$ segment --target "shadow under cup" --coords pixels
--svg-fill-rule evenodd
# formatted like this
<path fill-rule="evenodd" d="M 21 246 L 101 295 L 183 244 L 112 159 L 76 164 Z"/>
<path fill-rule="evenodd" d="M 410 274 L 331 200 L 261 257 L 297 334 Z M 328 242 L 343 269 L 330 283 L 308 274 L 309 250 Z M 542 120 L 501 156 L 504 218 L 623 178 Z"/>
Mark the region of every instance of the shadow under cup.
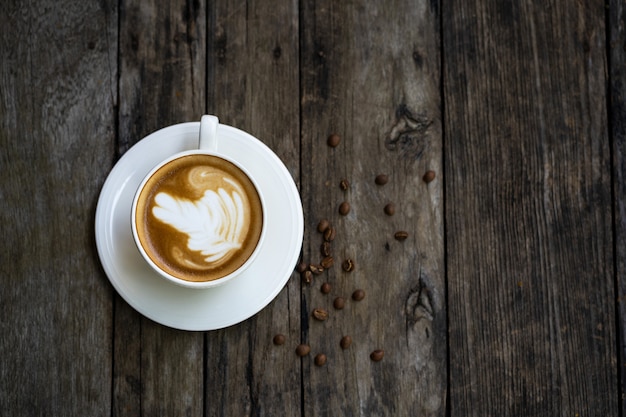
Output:
<path fill-rule="evenodd" d="M 221 284 L 243 272 L 253 261 L 259 251 L 264 235 L 264 204 L 259 188 L 244 168 L 224 156 L 204 151 L 194 150 L 178 154 L 158 165 L 144 178 L 135 195 L 132 207 L 132 226 L 134 239 L 141 254 L 151 267 L 168 280 L 187 287 L 204 288 Z"/>

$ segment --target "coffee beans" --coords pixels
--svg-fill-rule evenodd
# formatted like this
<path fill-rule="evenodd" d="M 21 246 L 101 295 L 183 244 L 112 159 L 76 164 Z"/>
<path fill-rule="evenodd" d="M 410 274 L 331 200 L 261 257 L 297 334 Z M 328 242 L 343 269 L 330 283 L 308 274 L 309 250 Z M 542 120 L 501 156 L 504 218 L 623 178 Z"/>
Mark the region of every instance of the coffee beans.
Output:
<path fill-rule="evenodd" d="M 370 355 L 370 359 L 373 361 L 378 362 L 382 360 L 384 356 L 384 350 L 380 349 L 375 349 Z"/>
<path fill-rule="evenodd" d="M 301 262 L 296 266 L 296 270 L 298 273 L 302 273 L 308 269 L 308 264 L 305 263 L 305 262 Z"/>
<path fill-rule="evenodd" d="M 408 237 L 408 232 L 404 231 L 397 231 L 394 235 L 395 239 L 399 241 L 403 241 L 407 239 Z"/>
<path fill-rule="evenodd" d="M 318 224 L 317 228 L 318 232 L 323 233 L 330 227 L 330 222 L 326 219 L 322 219 Z"/>
<path fill-rule="evenodd" d="M 301 344 L 297 346 L 295 351 L 298 356 L 303 357 L 309 354 L 311 349 L 310 350 L 310 346 L 306 344 Z"/>
<path fill-rule="evenodd" d="M 349 203 L 344 201 L 344 202 L 341 203 L 339 207 L 339 212 L 340 214 L 345 216 L 346 215 L 350 212 L 350 205 Z"/>
<path fill-rule="evenodd" d="M 337 134 L 331 134 L 327 139 L 327 145 L 333 148 L 338 146 L 341 140 L 340 136 Z"/>
<path fill-rule="evenodd" d="M 307 270 L 302 273 L 301 274 L 302 281 L 306 283 L 306 284 L 310 284 L 311 283 L 313 279 L 313 275 L 311 271 L 307 269 Z"/>
<path fill-rule="evenodd" d="M 326 241 L 324 241 L 321 246 L 321 252 L 322 256 L 326 256 L 324 257 L 330 256 L 331 252 L 330 248 L 331 250 L 330 242 Z"/>
<path fill-rule="evenodd" d="M 329 294 L 332 288 L 330 283 L 327 282 L 323 283 L 319 290 L 324 294 Z"/>
<path fill-rule="evenodd" d="M 309 268 L 312 273 L 316 275 L 320 275 L 324 270 L 324 268 L 320 265 L 312 264 L 308 266 L 310 267 Z"/>
<path fill-rule="evenodd" d="M 285 343 L 286 337 L 282 334 L 276 334 L 273 339 L 273 343 L 278 346 L 278 345 L 282 345 Z"/>
<path fill-rule="evenodd" d="M 423 175 L 423 181 L 427 183 L 429 183 L 433 181 L 435 179 L 436 175 L 434 171 L 430 170 Z"/>
<path fill-rule="evenodd" d="M 317 308 L 315 309 L 314 309 L 312 314 L 315 319 L 319 321 L 324 321 L 328 319 L 329 315 L 327 311 L 323 309 Z"/>
<path fill-rule="evenodd" d="M 336 230 L 335 228 L 331 226 L 326 229 L 324 233 L 324 240 L 328 242 L 332 242 L 335 239 L 336 235 Z"/>
<path fill-rule="evenodd" d="M 346 272 L 350 272 L 354 270 L 355 266 L 355 264 L 353 260 L 348 258 L 349 259 L 345 259 L 342 263 L 342 269 Z"/>
<path fill-rule="evenodd" d="M 350 185 L 347 179 L 342 179 L 339 184 L 341 190 L 346 191 L 348 190 Z"/>
<path fill-rule="evenodd" d="M 327 360 L 327 358 L 325 354 L 321 353 L 319 354 L 317 354 L 314 359 L 314 362 L 316 366 L 322 366 L 326 364 Z"/>
<path fill-rule="evenodd" d="M 388 215 L 389 216 L 391 216 L 395 214 L 395 205 L 392 203 L 388 203 L 384 208 L 384 213 Z"/>
<path fill-rule="evenodd" d="M 352 299 L 355 301 L 360 301 L 364 299 L 365 298 L 365 294 L 364 290 L 360 289 L 358 289 L 354 291 L 352 295 Z"/>
<path fill-rule="evenodd" d="M 380 174 L 375 177 L 375 183 L 378 185 L 383 185 L 387 184 L 388 180 L 389 180 L 387 175 L 385 174 Z"/>
<path fill-rule="evenodd" d="M 327 256 L 321 261 L 321 265 L 324 269 L 328 269 L 332 267 L 334 263 L 334 260 L 332 256 Z"/>
<path fill-rule="evenodd" d="M 340 347 L 344 350 L 349 348 L 352 343 L 352 339 L 350 336 L 346 335 L 345 337 L 344 335 L 340 341 Z"/>
<path fill-rule="evenodd" d="M 333 307 L 338 310 L 342 310 L 345 306 L 345 299 L 342 297 L 336 297 L 333 303 Z"/>

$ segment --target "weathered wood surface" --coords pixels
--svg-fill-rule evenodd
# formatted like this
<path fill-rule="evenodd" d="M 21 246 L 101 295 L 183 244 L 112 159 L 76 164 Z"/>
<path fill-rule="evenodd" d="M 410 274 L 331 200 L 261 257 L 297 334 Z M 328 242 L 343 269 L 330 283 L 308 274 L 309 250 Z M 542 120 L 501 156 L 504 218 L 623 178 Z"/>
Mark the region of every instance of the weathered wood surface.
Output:
<path fill-rule="evenodd" d="M 607 58 L 604 3 L 600 1 L 572 2 L 523 2 L 512 7 L 499 2 L 449 1 L 450 12 L 443 15 L 444 91 L 445 102 L 446 224 L 450 366 L 450 415 L 618 415 L 617 367 L 611 193 L 611 155 L 606 110 Z"/>
<path fill-rule="evenodd" d="M 620 1 L 565 1 L 505 3 L 492 1 L 388 1 L 190 1 L 52 2 L 41 0 L 31 4 L 9 0 L 0 14 L 0 222 L 5 239 L 0 244 L 0 415 L 167 415 L 359 416 L 406 415 L 623 416 L 626 246 L 624 3 Z M 146 134 L 173 123 L 196 120 L 207 112 L 260 138 L 282 158 L 301 191 L 305 214 L 304 262 L 320 262 L 322 237 L 315 229 L 320 218 L 329 219 L 338 232 L 330 247 L 336 264 L 307 284 L 296 274 L 268 308 L 240 324 L 214 332 L 186 332 L 168 328 L 142 317 L 115 293 L 100 266 L 94 243 L 93 222 L 99 190 L 116 160 Z M 311 355 L 300 359 L 293 351 L 300 342 L 311 345 Z M 331 317 L 322 323 L 310 316 L 314 308 L 325 308 Z M 385 350 L 384 360 L 375 363 L 368 357 L 375 348 Z M 355 260 L 355 271 L 343 272 L 340 263 L 347 258 Z M 330 133 L 342 136 L 336 149 L 325 145 Z M 342 351 L 338 341 L 346 334 L 354 339 L 350 348 Z M 347 298 L 343 311 L 332 308 L 337 295 Z M 357 287 L 367 294 L 361 302 L 349 299 Z M 386 186 L 373 183 L 379 172 L 390 176 Z M 283 347 L 271 344 L 276 333 L 287 336 Z M 395 202 L 396 214 L 387 217 L 382 207 Z M 313 364 L 317 353 L 328 356 L 324 367 Z M 337 212 L 343 200 L 352 206 L 347 216 Z M 401 229 L 410 235 L 403 243 L 392 236 Z M 432 183 L 422 180 L 427 170 L 436 172 Z M 332 285 L 329 295 L 319 291 L 323 281 Z M 338 186 L 343 178 L 351 184 L 346 191 Z"/>
<path fill-rule="evenodd" d="M 614 201 L 615 253 L 616 283 L 619 319 L 617 333 L 619 349 L 617 353 L 618 360 L 619 390 L 619 396 L 621 416 L 626 414 L 626 364 L 624 360 L 626 356 L 625 344 L 626 336 L 626 203 L 626 5 L 620 1 L 612 1 L 609 5 L 611 12 L 609 16 L 608 57 L 611 64 L 609 69 L 610 93 L 609 121 L 611 125 L 609 132 L 612 136 L 613 150 Z"/>

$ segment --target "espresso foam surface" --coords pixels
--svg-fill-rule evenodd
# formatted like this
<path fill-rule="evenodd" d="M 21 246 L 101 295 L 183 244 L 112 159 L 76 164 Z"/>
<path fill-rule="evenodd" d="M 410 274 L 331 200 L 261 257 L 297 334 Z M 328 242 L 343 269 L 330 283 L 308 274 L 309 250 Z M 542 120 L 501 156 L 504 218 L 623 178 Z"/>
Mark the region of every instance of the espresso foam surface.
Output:
<path fill-rule="evenodd" d="M 260 236 L 262 221 L 261 205 L 254 185 L 237 167 L 220 158 L 206 155 L 195 155 L 179 158 L 157 171 L 149 180 L 144 190 L 147 195 L 142 206 L 138 204 L 138 218 L 143 217 L 137 224 L 140 239 L 150 258 L 164 270 L 180 278 L 193 281 L 216 279 L 235 270 L 244 263 L 253 251 Z"/>

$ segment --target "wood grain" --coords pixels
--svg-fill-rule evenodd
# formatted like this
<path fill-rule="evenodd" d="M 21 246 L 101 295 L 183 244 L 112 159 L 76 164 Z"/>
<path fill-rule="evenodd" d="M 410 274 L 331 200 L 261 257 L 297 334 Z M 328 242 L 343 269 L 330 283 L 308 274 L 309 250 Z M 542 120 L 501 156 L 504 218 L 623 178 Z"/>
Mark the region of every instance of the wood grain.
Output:
<path fill-rule="evenodd" d="M 33 7 L 22 2 L 3 2 L 0 38 L 0 156 L 0 221 L 3 237 L 0 250 L 0 334 L 0 415 L 97 415 L 111 406 L 112 291 L 99 265 L 94 243 L 93 220 L 99 190 L 112 163 L 115 134 L 117 17 L 115 8 L 111 2 L 88 3 L 65 1 Z"/>
<path fill-rule="evenodd" d="M 247 131 L 268 145 L 283 161 L 297 183 L 300 175 L 298 61 L 298 10 L 296 2 L 230 1 L 217 1 L 209 12 L 208 99 L 208 111 L 219 116 L 221 122 Z M 223 330 L 207 333 L 206 392 L 206 412 L 207 416 L 240 415 L 294 416 L 301 414 L 301 381 L 300 364 L 293 351 L 300 335 L 300 281 L 292 279 L 272 303 L 255 316 L 238 325 Z M 273 346 L 272 337 L 279 332 L 287 337 L 285 345 Z"/>
<path fill-rule="evenodd" d="M 304 415 L 446 415 L 446 326 L 442 212 L 442 148 L 439 86 L 440 68 L 437 3 L 424 1 L 363 2 L 302 1 L 301 5 L 302 125 L 302 186 L 306 217 L 304 255 L 307 262 L 320 263 L 323 236 L 315 230 L 320 219 L 328 219 L 336 229 L 336 238 L 331 244 L 335 264 L 303 289 L 303 341 L 311 346 L 311 355 L 302 359 Z M 321 323 L 310 316 L 315 307 L 329 311 L 329 319 Z M 377 349 L 385 350 L 385 356 L 381 362 L 370 361 L 370 353 Z M 348 258 L 354 260 L 356 267 L 352 272 L 343 272 L 341 262 Z M 428 169 L 439 174 L 433 183 L 427 184 L 421 178 Z M 351 335 L 353 344 L 343 351 L 338 344 L 343 335 Z M 337 134 L 342 138 L 336 149 L 326 145 L 330 134 Z M 390 181 L 383 187 L 373 181 L 378 173 L 388 174 Z M 333 301 L 339 295 L 347 300 L 344 310 L 334 310 Z M 360 287 L 367 294 L 361 302 L 352 301 L 351 294 Z M 316 366 L 313 359 L 319 352 L 327 355 L 327 365 Z M 394 235 L 397 230 L 406 230 L 410 237 L 403 242 L 395 241 Z M 352 207 L 346 216 L 338 214 L 338 208 L 345 200 Z M 383 209 L 391 201 L 397 208 L 393 216 L 385 215 Z M 333 286 L 329 295 L 322 294 L 319 286 L 326 281 Z M 351 185 L 344 192 L 338 185 L 345 178 Z"/>
<path fill-rule="evenodd" d="M 444 89 L 445 116 L 446 220 L 450 354 L 450 393 L 451 415 L 618 415 L 616 382 L 615 324 L 611 211 L 610 147 L 607 134 L 606 83 L 605 7 L 602 1 L 580 2 L 536 2 L 511 5 L 479 0 L 447 2 L 450 13 L 443 13 Z"/>
<path fill-rule="evenodd" d="M 618 309 L 618 320 L 617 335 L 619 343 L 618 357 L 619 393 L 621 415 L 626 414 L 626 364 L 624 360 L 626 356 L 626 307 L 624 303 L 626 295 L 626 48 L 626 8 L 621 1 L 612 1 L 609 5 L 609 42 L 608 49 L 610 66 L 609 70 L 610 88 L 610 121 L 613 146 L 614 208 L 615 246 L 615 256 Z"/>
<path fill-rule="evenodd" d="M 120 4 L 120 23 L 119 138 L 117 150 L 121 154 L 146 135 L 168 125 L 189 121 L 197 121 L 205 111 L 206 89 L 206 10 L 200 2 L 175 1 L 164 4 L 160 2 L 128 1 Z M 118 295 L 115 305 L 115 343 L 113 412 L 118 416 L 148 415 L 153 416 L 202 415 L 204 404 L 204 358 L 205 342 L 203 334 L 170 329 L 146 319 L 133 310 Z"/>

